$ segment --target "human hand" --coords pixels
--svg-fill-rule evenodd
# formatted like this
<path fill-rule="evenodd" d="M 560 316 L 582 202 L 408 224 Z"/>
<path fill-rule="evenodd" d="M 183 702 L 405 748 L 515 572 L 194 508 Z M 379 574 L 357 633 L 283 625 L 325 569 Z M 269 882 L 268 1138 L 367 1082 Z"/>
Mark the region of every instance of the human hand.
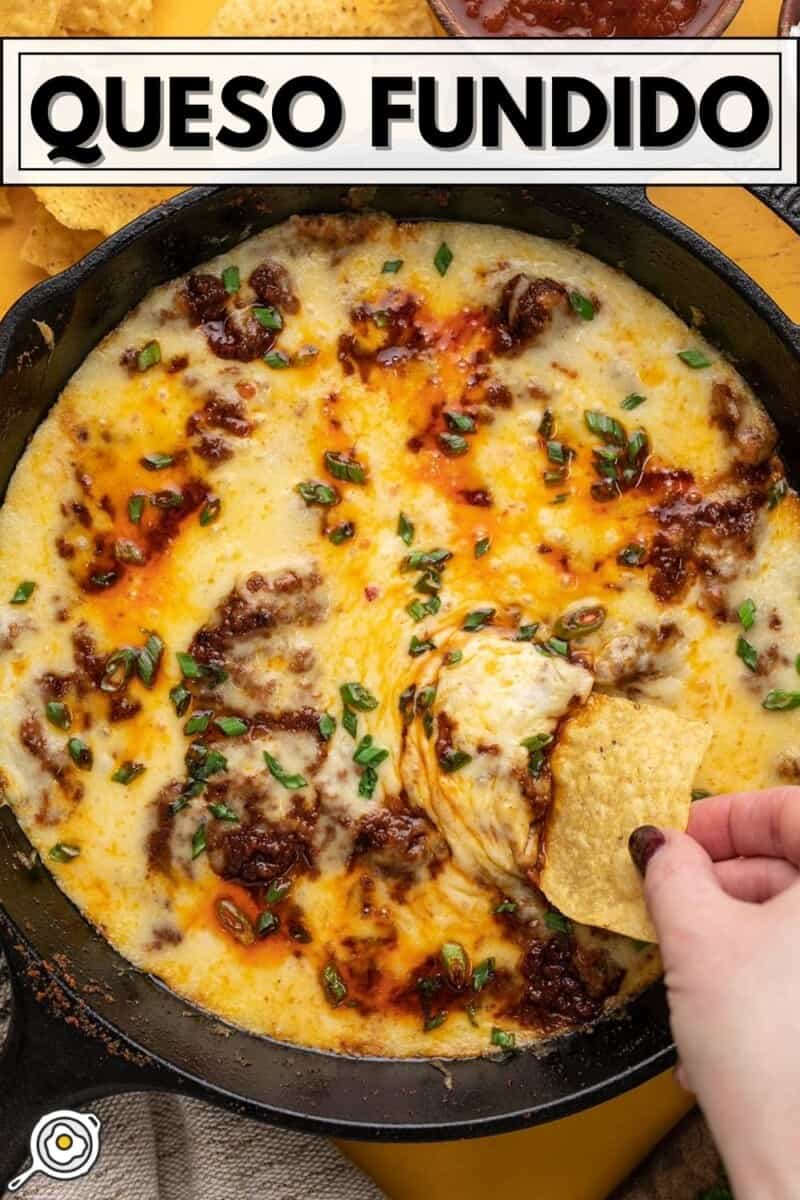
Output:
<path fill-rule="evenodd" d="M 660 939 L 673 1033 L 679 1052 L 678 1080 L 696 1094 L 723 1156 L 737 1200 L 786 1200 L 800 1196 L 800 845 L 800 787 L 712 797 L 693 804 L 687 834 L 645 827 L 631 835 L 631 855 L 645 877 L 645 896 Z"/>

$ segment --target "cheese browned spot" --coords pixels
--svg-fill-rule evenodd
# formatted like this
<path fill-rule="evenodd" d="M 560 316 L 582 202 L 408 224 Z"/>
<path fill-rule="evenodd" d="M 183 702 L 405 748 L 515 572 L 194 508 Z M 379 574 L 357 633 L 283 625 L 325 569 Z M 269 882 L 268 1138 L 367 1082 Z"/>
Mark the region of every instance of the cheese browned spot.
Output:
<path fill-rule="evenodd" d="M 795 778 L 799 711 L 763 708 L 767 696 L 797 691 L 800 503 L 785 481 L 771 426 L 750 388 L 711 346 L 623 275 L 567 246 L 488 226 L 402 222 L 370 213 L 292 219 L 153 291 L 84 362 L 32 440 L 0 509 L 0 690 L 0 774 L 4 794 L 61 886 L 129 959 L 220 1017 L 281 1039 L 355 1053 L 465 1055 L 487 1052 L 494 1024 L 528 1044 L 600 1018 L 658 976 L 658 953 L 579 919 L 630 930 L 569 885 L 554 909 L 543 894 L 563 779 L 558 773 L 583 721 L 605 703 L 636 705 L 657 726 L 681 718 L 714 733 L 691 787 L 723 792 Z M 636 722 L 623 722 L 604 796 L 620 796 L 636 755 Z M 584 849 L 581 878 L 603 878 L 599 848 Z M 597 748 L 589 739 L 572 770 L 579 786 Z M 694 371 L 678 356 L 694 346 L 711 364 Z M 57 842 L 81 849 L 69 862 L 48 857 Z M 573 846 L 590 830 L 586 816 L 571 817 Z"/>

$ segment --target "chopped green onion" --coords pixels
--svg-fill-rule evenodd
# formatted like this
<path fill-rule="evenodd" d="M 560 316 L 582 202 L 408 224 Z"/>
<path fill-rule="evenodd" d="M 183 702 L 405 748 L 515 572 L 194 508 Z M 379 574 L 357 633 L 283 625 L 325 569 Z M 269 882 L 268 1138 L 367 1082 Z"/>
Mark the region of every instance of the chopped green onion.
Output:
<path fill-rule="evenodd" d="M 632 411 L 647 401 L 647 397 L 640 394 L 630 393 L 621 403 L 621 408 L 626 411 Z"/>
<path fill-rule="evenodd" d="M 411 639 L 408 652 L 413 657 L 418 657 L 434 649 L 435 645 L 434 641 L 430 639 L 418 639 L 415 634 Z"/>
<path fill-rule="evenodd" d="M 144 456 L 140 460 L 141 463 L 147 470 L 156 471 L 165 469 L 174 464 L 174 455 L 155 452 Z"/>
<path fill-rule="evenodd" d="M 215 908 L 217 919 L 224 929 L 233 936 L 235 940 L 244 945 L 252 945 L 255 939 L 255 933 L 253 925 L 246 913 L 229 898 L 223 897 L 216 901 Z"/>
<path fill-rule="evenodd" d="M 67 750 L 70 758 L 77 767 L 82 770 L 91 770 L 93 763 L 93 755 L 91 749 L 81 738 L 73 737 L 67 741 Z"/>
<path fill-rule="evenodd" d="M 567 641 L 556 637 L 552 637 L 542 646 L 545 651 L 557 654 L 563 657 L 568 657 L 569 653 L 569 645 Z"/>
<path fill-rule="evenodd" d="M 132 494 L 129 499 L 127 508 L 128 516 L 131 523 L 136 524 L 140 523 L 145 501 L 145 496 L 141 494 Z"/>
<path fill-rule="evenodd" d="M 49 857 L 54 861 L 61 863 L 67 863 L 79 856 L 80 852 L 79 847 L 65 843 L 56 843 L 50 848 Z"/>
<path fill-rule="evenodd" d="M 394 260 L 386 260 L 383 264 L 381 273 L 395 274 L 399 272 L 403 265 L 404 259 L 396 259 Z"/>
<path fill-rule="evenodd" d="M 546 761 L 544 751 L 553 741 L 553 736 L 549 734 L 537 734 L 523 740 L 520 744 L 528 750 L 528 771 L 534 778 L 538 778 L 541 774 Z"/>
<path fill-rule="evenodd" d="M 495 977 L 496 963 L 494 957 L 489 957 L 477 965 L 474 969 L 472 975 L 472 988 L 475 992 L 479 992 L 484 989 L 487 985 Z"/>
<path fill-rule="evenodd" d="M 279 928 L 280 922 L 278 916 L 268 910 L 264 910 L 259 915 L 255 924 L 255 930 L 256 934 L 259 938 L 263 938 L 274 932 Z"/>
<path fill-rule="evenodd" d="M 606 442 L 618 445 L 624 445 L 626 438 L 625 431 L 621 423 L 614 418 L 597 411 L 587 410 L 584 414 L 586 424 L 590 431 L 601 438 Z"/>
<path fill-rule="evenodd" d="M 161 350 L 159 342 L 154 340 L 149 342 L 138 352 L 136 361 L 138 371 L 143 372 L 158 364 L 161 360 Z"/>
<path fill-rule="evenodd" d="M 36 588 L 36 583 L 32 581 L 22 581 L 17 587 L 9 602 L 14 605 L 21 605 L 27 603 Z"/>
<path fill-rule="evenodd" d="M 438 755 L 439 764 L 446 773 L 450 774 L 462 768 L 472 761 L 472 756 L 464 751 L 458 750 L 452 747 L 445 747 Z"/>
<path fill-rule="evenodd" d="M 494 908 L 494 912 L 498 914 L 510 913 L 514 913 L 517 911 L 518 905 L 515 901 L 509 899 L 505 899 Z"/>
<path fill-rule="evenodd" d="M 196 859 L 207 849 L 206 832 L 206 828 L 205 823 L 201 823 L 196 830 L 192 839 L 192 860 Z"/>
<path fill-rule="evenodd" d="M 289 892 L 291 888 L 291 880 L 279 880 L 270 884 L 266 896 L 267 903 L 274 904 L 281 902 Z"/>
<path fill-rule="evenodd" d="M 371 765 L 364 768 L 359 781 L 358 793 L 361 798 L 372 799 L 378 780 L 377 771 Z"/>
<path fill-rule="evenodd" d="M 484 556 L 489 552 L 491 545 L 491 541 L 489 537 L 483 537 L 475 542 L 474 551 L 475 558 L 478 559 Z"/>
<path fill-rule="evenodd" d="M 555 429 L 555 421 L 553 413 L 550 409 L 546 409 L 543 414 L 537 430 L 538 435 L 546 440 L 551 439 Z"/>
<path fill-rule="evenodd" d="M 554 628 L 556 634 L 559 639 L 568 640 L 584 636 L 599 629 L 606 620 L 606 609 L 600 605 L 590 605 L 577 608 L 561 616 L 557 621 Z"/>
<path fill-rule="evenodd" d="M 466 984 L 469 974 L 469 963 L 466 952 L 461 944 L 453 942 L 447 942 L 442 945 L 440 953 L 446 976 L 450 984 L 456 988 L 461 988 Z"/>
<path fill-rule="evenodd" d="M 402 511 L 398 516 L 397 533 L 406 546 L 410 546 L 413 541 L 415 530 L 414 524 L 411 521 Z"/>
<path fill-rule="evenodd" d="M 185 714 L 191 701 L 191 693 L 187 690 L 183 684 L 177 684 L 169 691 L 169 698 L 175 710 L 177 716 L 181 717 Z"/>
<path fill-rule="evenodd" d="M 424 602 L 416 599 L 412 601 L 406 606 L 406 610 L 412 617 L 416 621 L 422 620 L 427 616 L 432 616 L 437 614 L 441 607 L 441 601 L 439 597 L 434 595 Z"/>
<path fill-rule="evenodd" d="M 100 682 L 100 689 L 105 692 L 117 692 L 122 690 L 134 671 L 136 665 L 137 651 L 130 647 L 123 647 L 110 655 L 106 661 L 104 672 Z"/>
<path fill-rule="evenodd" d="M 69 707 L 65 704 L 60 702 L 52 701 L 47 703 L 45 709 L 47 718 L 50 723 L 61 730 L 68 730 L 71 725 L 71 713 Z"/>
<path fill-rule="evenodd" d="M 555 911 L 547 911 L 544 916 L 544 922 L 549 930 L 566 934 L 572 933 L 572 925 L 568 918 L 567 918 L 560 913 Z"/>
<path fill-rule="evenodd" d="M 322 973 L 322 981 L 326 995 L 330 1003 L 335 1007 L 342 1003 L 347 995 L 347 987 L 341 975 L 337 969 L 333 964 L 328 964 L 324 969 Z"/>
<path fill-rule="evenodd" d="M 407 570 L 414 570 L 428 568 L 442 568 L 453 556 L 452 552 L 438 548 L 428 551 L 413 551 L 403 560 L 402 569 Z"/>
<path fill-rule="evenodd" d="M 139 677 L 146 687 L 151 688 L 163 654 L 164 644 L 160 637 L 152 631 L 148 631 L 144 648 L 140 649 L 136 652 L 136 669 Z"/>
<path fill-rule="evenodd" d="M 693 369 L 701 369 L 709 367 L 712 365 L 711 361 L 704 352 L 698 349 L 693 348 L 678 353 L 678 357 L 688 366 Z"/>
<path fill-rule="evenodd" d="M 111 781 L 127 785 L 145 772 L 146 768 L 143 763 L 126 760 L 112 773 Z"/>
<path fill-rule="evenodd" d="M 355 536 L 356 528 L 353 522 L 348 521 L 339 524 L 331 529 L 328 533 L 329 541 L 334 545 L 341 545 L 346 541 L 350 540 Z"/>
<path fill-rule="evenodd" d="M 497 1027 L 493 1027 L 491 1031 L 491 1044 L 506 1050 L 513 1050 L 515 1046 L 515 1036 L 513 1032 L 507 1032 Z"/>
<path fill-rule="evenodd" d="M 463 659 L 463 651 L 459 650 L 454 650 L 447 653 L 444 659 L 444 665 L 448 667 L 452 667 L 458 664 Z"/>
<path fill-rule="evenodd" d="M 307 506 L 317 505 L 325 507 L 335 505 L 340 499 L 338 491 L 333 487 L 325 483 L 312 481 L 305 481 L 297 485 L 295 490 L 300 494 Z"/>
<path fill-rule="evenodd" d="M 336 729 L 336 719 L 330 714 L 326 712 L 321 715 L 319 719 L 318 726 L 320 737 L 325 741 L 329 741 Z"/>
<path fill-rule="evenodd" d="M 367 475 L 366 468 L 356 460 L 349 457 L 344 454 L 332 451 L 326 451 L 324 455 L 324 463 L 327 470 L 334 478 L 357 484 L 365 484 Z"/>
<path fill-rule="evenodd" d="M 227 737 L 241 736 L 248 732 L 249 726 L 246 720 L 236 717 L 222 717 L 214 719 L 214 725 Z"/>
<path fill-rule="evenodd" d="M 388 750 L 374 746 L 371 735 L 366 735 L 360 742 L 353 756 L 353 761 L 359 765 L 376 767 L 388 758 L 389 754 Z"/>
<path fill-rule="evenodd" d="M 475 610 L 467 615 L 462 624 L 463 631 L 477 631 L 491 624 L 496 612 L 495 608 L 484 608 Z"/>
<path fill-rule="evenodd" d="M 552 462 L 563 465 L 567 464 L 571 456 L 571 452 L 562 442 L 555 440 L 549 440 L 546 445 L 548 459 Z M 559 480 L 563 478 L 563 474 L 559 473 Z"/>
<path fill-rule="evenodd" d="M 279 350 L 273 350 L 264 355 L 264 361 L 266 365 L 273 369 L 284 369 L 291 367 L 291 362 L 287 355 Z"/>
<path fill-rule="evenodd" d="M 768 711 L 786 711 L 796 709 L 800 707 L 800 692 L 778 690 L 769 691 L 761 706 Z"/>
<path fill-rule="evenodd" d="M 459 433 L 471 433 L 475 432 L 476 426 L 475 418 L 466 413 L 455 410 L 444 410 L 444 416 L 447 424 L 452 431 Z"/>
<path fill-rule="evenodd" d="M 184 678 L 195 679 L 201 678 L 203 674 L 203 668 L 195 659 L 191 654 L 183 652 L 177 652 L 176 657 L 179 667 Z"/>
<path fill-rule="evenodd" d="M 439 246 L 433 259 L 434 265 L 439 275 L 443 277 L 447 272 L 454 256 L 452 251 L 446 242 L 442 242 Z"/>
<path fill-rule="evenodd" d="M 354 740 L 357 735 L 357 727 L 358 721 L 357 714 L 351 709 L 345 706 L 343 710 L 342 719 L 342 727 L 347 731 Z"/>
<path fill-rule="evenodd" d="M 755 615 L 758 608 L 752 599 L 748 598 L 738 608 L 737 613 L 740 623 L 745 631 L 749 631 L 753 626 L 755 622 Z"/>
<path fill-rule="evenodd" d="M 425 1018 L 423 1025 L 423 1032 L 430 1032 L 442 1026 L 447 1019 L 448 1014 L 445 1010 Z"/>
<path fill-rule="evenodd" d="M 343 702 L 347 707 L 364 712 L 371 711 L 378 707 L 378 700 L 361 683 L 352 682 L 341 685 L 340 690 Z"/>
<path fill-rule="evenodd" d="M 193 735 L 199 733 L 205 733 L 213 715 L 213 710 L 196 710 L 191 716 L 184 726 L 184 733 L 187 735 Z"/>
<path fill-rule="evenodd" d="M 737 638 L 736 649 L 736 654 L 752 672 L 758 669 L 759 654 L 755 647 L 741 635 Z"/>
<path fill-rule="evenodd" d="M 224 755 L 200 742 L 193 742 L 189 747 L 185 756 L 185 760 L 190 776 L 195 783 L 203 784 L 213 775 L 227 770 L 228 764 Z"/>
<path fill-rule="evenodd" d="M 225 822 L 232 823 L 239 823 L 239 816 L 230 806 L 223 802 L 211 802 L 208 807 L 215 819 Z"/>
<path fill-rule="evenodd" d="M 469 444 L 462 434 L 441 432 L 438 436 L 437 440 L 441 448 L 445 454 L 451 457 L 456 457 L 461 456 L 467 453 L 469 448 Z"/>
<path fill-rule="evenodd" d="M 239 266 L 232 265 L 225 268 L 222 273 L 222 279 L 223 285 L 227 293 L 231 295 L 237 293 L 240 289 L 241 283 Z"/>
<path fill-rule="evenodd" d="M 539 628 L 539 622 L 520 625 L 514 640 L 520 642 L 531 642 Z"/>
<path fill-rule="evenodd" d="M 200 511 L 198 519 L 201 526 L 205 527 L 215 522 L 219 518 L 221 507 L 221 500 L 216 497 L 210 497 L 205 502 Z"/>
<path fill-rule="evenodd" d="M 594 319 L 595 313 L 595 309 L 593 303 L 586 297 L 576 291 L 572 291 L 569 296 L 570 304 L 573 309 L 583 320 L 590 321 Z"/>
<path fill-rule="evenodd" d="M 253 315 L 261 325 L 271 331 L 280 331 L 283 327 L 283 321 L 280 312 L 272 306 L 253 306 L 252 311 Z"/>
<path fill-rule="evenodd" d="M 292 790 L 298 790 L 308 786 L 306 779 L 301 774 L 289 774 L 283 769 L 277 759 L 264 750 L 263 754 L 265 762 L 272 776 L 287 789 Z"/>

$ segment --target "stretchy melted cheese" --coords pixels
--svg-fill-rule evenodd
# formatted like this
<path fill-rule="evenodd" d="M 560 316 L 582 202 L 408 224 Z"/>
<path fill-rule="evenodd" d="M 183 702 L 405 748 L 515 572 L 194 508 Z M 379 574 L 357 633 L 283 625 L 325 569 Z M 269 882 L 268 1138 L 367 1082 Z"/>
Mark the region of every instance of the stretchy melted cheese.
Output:
<path fill-rule="evenodd" d="M 550 756 L 591 694 L 621 696 L 709 723 L 714 735 L 694 785 L 715 792 L 800 777 L 795 659 L 800 649 L 800 506 L 785 484 L 771 426 L 744 381 L 704 340 L 623 275 L 566 246 L 495 228 L 450 224 L 405 224 L 373 216 L 291 220 L 148 296 L 77 371 L 19 465 L 0 516 L 0 576 L 10 592 L 0 611 L 0 768 L 6 797 L 63 889 L 126 957 L 196 1003 L 250 1029 L 294 1042 L 356 1053 L 462 1055 L 539 1039 L 596 1019 L 658 974 L 657 954 L 626 938 L 570 924 L 537 891 L 554 783 Z"/>

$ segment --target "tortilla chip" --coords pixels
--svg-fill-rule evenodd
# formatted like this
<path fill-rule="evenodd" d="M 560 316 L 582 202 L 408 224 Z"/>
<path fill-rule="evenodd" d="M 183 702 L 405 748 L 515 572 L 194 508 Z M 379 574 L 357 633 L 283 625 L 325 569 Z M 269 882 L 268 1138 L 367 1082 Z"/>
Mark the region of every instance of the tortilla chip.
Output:
<path fill-rule="evenodd" d="M 102 240 L 102 234 L 97 231 L 78 231 L 64 228 L 44 207 L 40 206 L 27 237 L 21 249 L 21 256 L 24 261 L 41 268 L 51 275 L 56 274 L 80 259 Z"/>
<path fill-rule="evenodd" d="M 0 187 L 0 220 L 6 220 L 13 218 L 13 211 L 11 205 L 7 187 Z"/>
<path fill-rule="evenodd" d="M 152 0 L 65 0 L 61 9 L 58 20 L 60 31 L 75 35 L 100 35 L 122 37 L 146 35 L 151 32 Z"/>
<path fill-rule="evenodd" d="M 426 0 L 312 0 L 302 5 L 290 0 L 226 0 L 215 16 L 209 31 L 211 36 L 248 37 L 307 37 L 432 36 L 437 31 Z"/>
<path fill-rule="evenodd" d="M 44 37 L 54 34 L 61 4 L 61 0 L 30 0 L 26 3 L 15 0 L 0 0 L 0 37 Z"/>
<path fill-rule="evenodd" d="M 138 216 L 184 189 L 171 187 L 126 187 L 46 186 L 33 188 L 38 199 L 60 224 L 72 230 L 86 230 L 99 231 L 106 235 L 112 234 Z"/>
<path fill-rule="evenodd" d="M 693 781 L 713 734 L 707 724 L 682 718 L 669 710 L 594 694 L 576 716 L 568 721 L 552 758 L 554 798 L 545 834 L 546 863 L 538 883 L 550 902 L 568 917 L 581 924 L 603 928 L 644 941 L 658 941 L 646 908 L 641 881 L 628 852 L 628 837 L 635 828 L 645 824 L 684 830 L 688 822 Z"/>

